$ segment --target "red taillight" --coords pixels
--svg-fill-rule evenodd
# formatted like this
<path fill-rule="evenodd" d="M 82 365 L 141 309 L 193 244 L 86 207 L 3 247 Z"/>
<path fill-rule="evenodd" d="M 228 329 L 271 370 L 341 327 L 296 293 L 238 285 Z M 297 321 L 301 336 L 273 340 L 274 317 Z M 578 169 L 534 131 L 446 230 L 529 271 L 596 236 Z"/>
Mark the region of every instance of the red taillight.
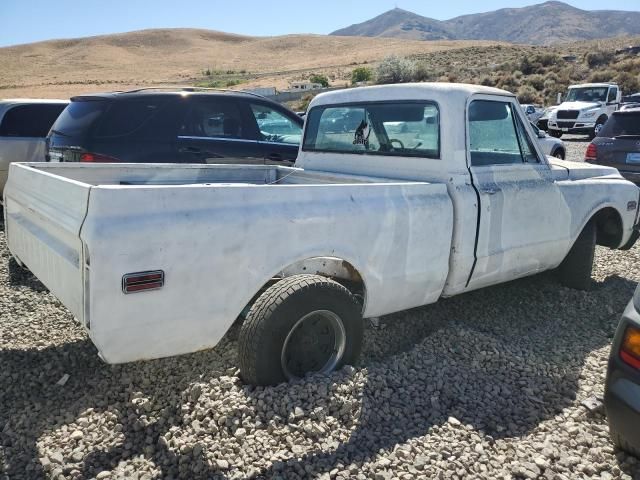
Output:
<path fill-rule="evenodd" d="M 640 369 L 640 329 L 633 326 L 628 326 L 623 337 L 620 349 L 620 357 L 625 363 L 636 369 Z"/>
<path fill-rule="evenodd" d="M 160 269 L 155 271 L 151 271 L 132 273 L 124 275 L 122 279 L 122 290 L 125 294 L 138 292 L 146 290 L 152 290 L 161 288 L 164 284 L 164 272 Z"/>
<path fill-rule="evenodd" d="M 597 148 L 595 144 L 594 143 L 590 143 L 587 148 L 585 155 L 585 161 L 596 161 L 597 159 Z"/>
<path fill-rule="evenodd" d="M 105 155 L 94 153 L 86 152 L 81 154 L 80 158 L 80 162 L 106 163 L 117 163 L 119 159 Z"/>

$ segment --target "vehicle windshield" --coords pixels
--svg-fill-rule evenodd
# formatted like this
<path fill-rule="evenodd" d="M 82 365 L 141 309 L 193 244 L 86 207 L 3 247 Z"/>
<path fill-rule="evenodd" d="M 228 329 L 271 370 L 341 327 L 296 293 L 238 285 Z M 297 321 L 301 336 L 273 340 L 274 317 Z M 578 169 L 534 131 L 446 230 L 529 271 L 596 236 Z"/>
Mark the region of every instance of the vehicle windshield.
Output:
<path fill-rule="evenodd" d="M 607 95 L 608 87 L 585 87 L 581 88 L 570 88 L 565 101 L 570 102 L 576 101 L 593 102 L 605 102 Z"/>
<path fill-rule="evenodd" d="M 614 113 L 611 118 L 607 121 L 598 135 L 600 137 L 607 137 L 612 138 L 622 136 L 640 136 L 640 110 L 639 112 L 619 113 Z"/>

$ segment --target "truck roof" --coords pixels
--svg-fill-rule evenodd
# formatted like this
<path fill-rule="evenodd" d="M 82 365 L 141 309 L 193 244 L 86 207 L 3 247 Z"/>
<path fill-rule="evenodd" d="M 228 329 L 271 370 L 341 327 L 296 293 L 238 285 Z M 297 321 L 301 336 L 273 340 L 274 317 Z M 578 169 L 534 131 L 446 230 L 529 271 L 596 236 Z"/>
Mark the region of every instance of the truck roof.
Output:
<path fill-rule="evenodd" d="M 568 88 L 579 88 L 598 87 L 602 87 L 617 86 L 617 83 L 613 82 L 600 82 L 596 83 L 587 83 L 570 85 Z"/>
<path fill-rule="evenodd" d="M 340 90 L 318 94 L 309 106 L 358 102 L 365 102 L 391 100 L 430 100 L 438 102 L 448 100 L 459 100 L 465 102 L 468 97 L 474 94 L 481 94 L 507 96 L 513 97 L 515 95 L 503 89 L 471 84 L 438 82 L 427 82 L 423 83 L 411 83 L 363 87 Z"/>

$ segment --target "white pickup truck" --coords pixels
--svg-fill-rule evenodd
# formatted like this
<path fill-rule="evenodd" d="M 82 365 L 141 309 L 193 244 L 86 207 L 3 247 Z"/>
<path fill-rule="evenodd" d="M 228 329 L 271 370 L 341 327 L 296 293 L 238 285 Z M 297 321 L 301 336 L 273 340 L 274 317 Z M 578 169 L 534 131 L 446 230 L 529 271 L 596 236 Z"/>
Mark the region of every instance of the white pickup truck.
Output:
<path fill-rule="evenodd" d="M 617 84 L 613 83 L 591 83 L 587 84 L 571 85 L 563 102 L 550 115 L 548 121 L 548 133 L 559 139 L 564 133 L 587 134 L 591 138 L 595 137 L 612 113 L 618 109 L 620 105 L 622 94 Z"/>
<path fill-rule="evenodd" d="M 248 311 L 239 335 L 240 373 L 249 384 L 271 384 L 302 376 L 311 371 L 329 372 L 358 358 L 365 319 L 435 302 L 439 299 L 556 268 L 564 284 L 582 289 L 589 286 L 595 244 L 617 249 L 631 248 L 637 237 L 639 189 L 612 168 L 544 157 L 516 97 L 506 91 L 479 86 L 435 83 L 358 88 L 321 94 L 311 102 L 296 166 L 133 164 L 12 164 L 5 194 L 6 237 L 11 254 L 26 266 L 73 312 L 107 362 L 127 362 L 186 353 L 213 347 L 242 313 Z M 351 128 L 336 128 L 338 118 L 362 118 Z"/>

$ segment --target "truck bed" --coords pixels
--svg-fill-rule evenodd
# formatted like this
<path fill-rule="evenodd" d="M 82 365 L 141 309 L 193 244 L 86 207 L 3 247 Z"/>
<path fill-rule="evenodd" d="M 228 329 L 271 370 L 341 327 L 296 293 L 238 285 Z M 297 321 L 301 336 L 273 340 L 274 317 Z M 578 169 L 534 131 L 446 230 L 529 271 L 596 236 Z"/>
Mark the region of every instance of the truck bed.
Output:
<path fill-rule="evenodd" d="M 224 165 L 134 165 L 12 164 L 5 194 L 6 235 L 10 251 L 56 295 L 86 329 L 105 360 L 116 363 L 190 352 L 214 346 L 257 292 L 276 275 L 298 262 L 328 257 L 342 260 L 361 275 L 366 288 L 364 316 L 376 316 L 433 302 L 440 296 L 447 276 L 453 224 L 453 207 L 445 184 L 399 181 L 272 166 Z M 126 274 L 148 271 L 164 271 L 165 283 L 161 289 L 134 294 L 123 294 L 122 283 Z M 434 225 L 440 233 L 433 235 Z"/>

